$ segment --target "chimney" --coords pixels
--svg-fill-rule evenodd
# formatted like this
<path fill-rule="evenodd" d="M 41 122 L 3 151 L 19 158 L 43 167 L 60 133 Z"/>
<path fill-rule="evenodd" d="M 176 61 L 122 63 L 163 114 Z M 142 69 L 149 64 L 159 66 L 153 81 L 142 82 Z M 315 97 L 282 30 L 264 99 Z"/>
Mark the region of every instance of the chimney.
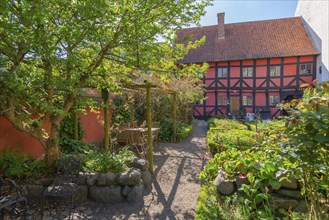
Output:
<path fill-rule="evenodd" d="M 225 34 L 224 21 L 225 14 L 223 11 L 222 13 L 218 13 L 217 15 L 218 21 L 218 39 L 223 39 L 225 38 Z"/>

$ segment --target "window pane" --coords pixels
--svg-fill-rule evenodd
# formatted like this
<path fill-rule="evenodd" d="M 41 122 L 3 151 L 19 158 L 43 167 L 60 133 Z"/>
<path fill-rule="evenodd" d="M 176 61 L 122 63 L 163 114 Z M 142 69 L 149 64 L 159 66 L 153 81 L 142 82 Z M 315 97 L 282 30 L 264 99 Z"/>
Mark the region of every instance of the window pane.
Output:
<path fill-rule="evenodd" d="M 280 96 L 278 95 L 271 95 L 269 96 L 269 100 L 270 104 L 269 102 L 270 105 L 275 105 L 279 103 L 280 101 Z"/>
<path fill-rule="evenodd" d="M 223 77 L 227 77 L 227 68 L 222 68 L 223 73 Z"/>
<path fill-rule="evenodd" d="M 312 64 L 301 64 L 300 67 L 300 74 L 310 74 L 312 73 L 311 69 L 312 71 Z"/>
<path fill-rule="evenodd" d="M 243 77 L 247 77 L 248 72 L 247 68 L 243 68 Z"/>
<path fill-rule="evenodd" d="M 253 105 L 253 97 L 251 96 L 243 96 L 243 105 Z"/>
<path fill-rule="evenodd" d="M 220 77 L 227 77 L 227 68 L 218 68 L 217 72 L 217 76 Z"/>
<path fill-rule="evenodd" d="M 270 76 L 280 76 L 280 66 L 271 66 L 270 69 Z"/>
<path fill-rule="evenodd" d="M 219 95 L 217 101 L 219 106 L 220 105 L 226 105 L 226 97 L 227 96 Z"/>
<path fill-rule="evenodd" d="M 247 105 L 247 97 L 245 96 L 243 96 L 243 105 Z"/>
<path fill-rule="evenodd" d="M 253 75 L 253 68 L 252 67 L 248 67 L 248 77 L 252 77 Z"/>
<path fill-rule="evenodd" d="M 253 67 L 243 67 L 242 69 L 243 73 L 243 77 L 252 77 L 253 75 Z"/>

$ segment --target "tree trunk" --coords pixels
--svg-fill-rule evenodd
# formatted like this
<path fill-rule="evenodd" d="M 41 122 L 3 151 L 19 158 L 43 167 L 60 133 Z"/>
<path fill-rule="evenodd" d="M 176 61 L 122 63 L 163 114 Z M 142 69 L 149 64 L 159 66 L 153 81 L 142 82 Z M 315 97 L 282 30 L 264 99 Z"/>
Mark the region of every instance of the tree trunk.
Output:
<path fill-rule="evenodd" d="M 110 142 L 109 125 L 109 93 L 107 89 L 102 89 L 103 106 L 104 122 L 104 147 L 106 151 L 110 151 Z"/>
<path fill-rule="evenodd" d="M 46 143 L 46 158 L 47 164 L 50 169 L 54 168 L 55 161 L 59 159 L 61 154 L 60 150 L 59 141 L 59 134 L 61 118 L 60 117 L 56 117 L 56 118 L 51 120 L 51 125 L 49 137 Z"/>

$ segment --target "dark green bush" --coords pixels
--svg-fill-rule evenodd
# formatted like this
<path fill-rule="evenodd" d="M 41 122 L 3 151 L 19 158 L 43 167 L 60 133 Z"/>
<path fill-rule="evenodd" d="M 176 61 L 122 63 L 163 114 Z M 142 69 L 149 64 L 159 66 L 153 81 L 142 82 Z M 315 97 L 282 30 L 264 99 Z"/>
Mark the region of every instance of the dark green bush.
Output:
<path fill-rule="evenodd" d="M 46 163 L 43 159 L 41 160 L 31 160 L 30 156 L 25 155 L 21 156 L 17 152 L 11 151 L 5 151 L 0 154 L 0 168 L 6 177 L 10 178 L 25 179 L 29 179 L 36 178 L 46 173 L 47 171 L 47 167 Z"/>
<path fill-rule="evenodd" d="M 92 144 L 88 144 L 80 140 L 68 139 L 66 142 L 66 144 L 61 146 L 61 151 L 66 154 L 77 153 L 81 153 L 86 154 L 90 152 L 95 152 L 99 151 L 99 148 L 96 146 Z"/>
<path fill-rule="evenodd" d="M 161 141 L 172 141 L 173 135 L 173 120 L 169 118 L 164 118 L 164 120 L 160 121 L 160 130 L 158 138 Z M 177 141 L 179 141 L 185 139 L 191 133 L 193 126 L 194 125 L 189 125 L 184 123 L 180 121 L 177 121 Z"/>
<path fill-rule="evenodd" d="M 61 151 L 67 153 L 65 152 L 70 152 L 75 151 L 81 143 L 80 139 L 81 140 L 84 134 L 80 120 L 78 123 L 78 135 L 79 140 L 76 140 L 74 138 L 74 121 L 72 118 L 72 116 L 68 116 L 63 119 L 60 127 L 59 142 L 61 149 Z"/>

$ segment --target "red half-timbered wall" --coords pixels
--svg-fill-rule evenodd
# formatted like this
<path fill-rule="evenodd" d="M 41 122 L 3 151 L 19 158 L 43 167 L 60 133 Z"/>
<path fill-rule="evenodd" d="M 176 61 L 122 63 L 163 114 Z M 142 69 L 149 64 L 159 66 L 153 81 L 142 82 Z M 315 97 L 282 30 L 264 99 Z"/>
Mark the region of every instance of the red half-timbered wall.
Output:
<path fill-rule="evenodd" d="M 261 59 L 239 60 L 235 61 L 215 62 L 209 63 L 209 68 L 204 78 L 201 79 L 201 83 L 205 84 L 206 90 L 204 96 L 207 98 L 201 103 L 195 104 L 194 113 L 195 118 L 205 119 L 212 116 L 226 114 L 230 112 L 230 99 L 233 95 L 239 97 L 240 107 L 242 107 L 248 112 L 258 112 L 260 108 L 264 112 L 268 112 L 268 117 L 276 117 L 283 113 L 275 107 L 277 103 L 270 102 L 270 97 L 278 96 L 279 101 L 287 99 L 290 97 L 298 97 L 302 95 L 301 84 L 306 83 L 311 84 L 316 77 L 316 56 L 299 56 L 295 57 L 286 57 Z M 303 64 L 311 64 L 311 73 L 307 74 L 302 74 L 300 70 Z M 243 77 L 243 67 L 250 67 L 253 72 L 252 76 Z M 218 77 L 218 68 L 227 68 L 227 75 L 223 77 Z M 271 66 L 278 69 L 280 73 L 276 76 L 271 76 L 270 73 Z M 246 105 L 243 104 L 243 96 L 251 96 L 252 100 Z"/>

